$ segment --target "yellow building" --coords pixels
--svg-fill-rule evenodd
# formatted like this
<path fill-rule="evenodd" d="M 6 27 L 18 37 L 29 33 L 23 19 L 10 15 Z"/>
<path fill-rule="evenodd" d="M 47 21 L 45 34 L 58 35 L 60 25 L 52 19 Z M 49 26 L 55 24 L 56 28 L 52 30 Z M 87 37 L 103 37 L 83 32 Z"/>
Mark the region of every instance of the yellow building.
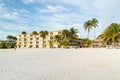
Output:
<path fill-rule="evenodd" d="M 45 47 L 46 48 L 50 48 L 49 41 L 49 40 L 53 40 L 54 41 L 55 34 L 56 35 L 61 35 L 62 34 L 62 30 L 58 30 L 56 31 L 52 31 L 48 32 L 48 34 L 44 40 L 43 42 L 43 38 L 39 36 L 41 35 L 40 34 L 38 35 L 27 34 L 25 35 L 21 34 L 17 36 L 17 47 L 26 48 L 24 47 L 29 48 L 43 48 L 43 43 Z M 53 47 L 57 47 L 56 48 L 59 46 L 57 45 L 59 44 L 55 43 L 54 42 Z"/>

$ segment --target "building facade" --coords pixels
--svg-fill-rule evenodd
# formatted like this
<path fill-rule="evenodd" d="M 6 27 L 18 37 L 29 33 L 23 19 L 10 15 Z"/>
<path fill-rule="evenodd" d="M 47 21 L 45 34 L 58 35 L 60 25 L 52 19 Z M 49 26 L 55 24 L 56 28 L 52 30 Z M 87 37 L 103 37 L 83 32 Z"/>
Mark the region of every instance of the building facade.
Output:
<path fill-rule="evenodd" d="M 50 40 L 54 41 L 55 37 L 55 35 L 61 35 L 62 34 L 62 30 L 57 30 L 59 31 L 52 31 L 48 32 L 48 34 L 44 40 L 42 39 L 44 38 L 40 37 L 40 34 L 36 35 L 28 34 L 25 35 L 21 34 L 17 36 L 17 47 L 24 48 L 43 48 L 43 46 L 46 48 L 50 48 L 49 40 Z M 56 47 L 57 49 L 58 45 L 58 44 L 53 42 L 53 47 Z"/>

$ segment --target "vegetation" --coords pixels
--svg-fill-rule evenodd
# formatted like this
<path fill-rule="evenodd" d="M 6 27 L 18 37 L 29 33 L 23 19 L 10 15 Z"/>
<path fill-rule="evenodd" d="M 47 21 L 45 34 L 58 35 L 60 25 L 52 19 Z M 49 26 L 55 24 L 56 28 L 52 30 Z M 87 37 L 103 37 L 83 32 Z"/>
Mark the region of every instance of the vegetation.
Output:
<path fill-rule="evenodd" d="M 45 39 L 48 34 L 48 31 L 40 31 L 39 35 L 40 33 L 40 37 L 44 38 L 43 39 L 43 45 L 42 43 L 43 48 L 47 45 L 44 45 Z"/>
<path fill-rule="evenodd" d="M 115 43 L 118 42 L 119 42 L 120 38 L 120 25 L 116 23 L 112 23 L 111 25 L 110 23 L 110 27 L 109 25 L 105 30 L 102 35 L 103 39 L 107 42 L 112 42 L 112 43 L 115 47 Z"/>
<path fill-rule="evenodd" d="M 14 48 L 16 45 L 16 43 L 0 43 L 0 49 L 1 49 Z"/>
<path fill-rule="evenodd" d="M 34 35 L 38 35 L 37 31 L 33 31 L 32 34 L 32 35 L 36 36 Z"/>
<path fill-rule="evenodd" d="M 91 29 L 94 28 L 94 40 L 96 38 L 95 35 L 95 28 L 98 27 L 98 20 L 95 18 L 91 19 L 93 20 L 89 20 L 85 22 L 83 28 L 84 26 L 84 29 L 88 31 L 88 37 L 87 37 L 89 40 L 89 34 Z"/>
<path fill-rule="evenodd" d="M 49 42 L 48 40 L 50 48 L 53 48 L 53 40 L 49 40 Z"/>
<path fill-rule="evenodd" d="M 64 48 L 70 46 L 79 46 L 79 41 L 78 40 L 79 38 L 77 34 L 78 33 L 78 29 L 76 29 L 72 27 L 72 28 L 69 29 L 71 30 L 65 29 L 63 30 L 61 35 L 56 35 L 55 38 L 55 42 L 59 43 L 58 44 L 58 46 L 63 46 Z"/>
<path fill-rule="evenodd" d="M 85 22 L 83 28 L 84 26 L 84 29 L 88 31 L 88 35 L 87 37 L 89 40 L 89 35 L 91 28 L 92 30 L 91 22 L 92 24 L 91 20 L 89 20 Z"/>
<path fill-rule="evenodd" d="M 62 47 L 60 45 L 60 43 L 62 40 L 62 35 L 56 35 L 54 41 L 55 42 L 58 44 L 58 47 Z"/>
<path fill-rule="evenodd" d="M 95 18 L 93 18 L 92 21 L 92 27 L 94 27 L 94 40 L 96 37 L 95 32 L 95 28 L 98 27 L 98 20 Z"/>
<path fill-rule="evenodd" d="M 21 34 L 26 35 L 27 34 L 26 31 L 22 31 Z"/>
<path fill-rule="evenodd" d="M 17 38 L 13 36 L 9 35 L 7 37 L 8 40 L 17 40 Z"/>
<path fill-rule="evenodd" d="M 82 39 L 83 45 L 85 47 L 90 47 L 92 43 L 93 42 L 89 39 L 87 38 L 83 38 L 85 39 Z"/>

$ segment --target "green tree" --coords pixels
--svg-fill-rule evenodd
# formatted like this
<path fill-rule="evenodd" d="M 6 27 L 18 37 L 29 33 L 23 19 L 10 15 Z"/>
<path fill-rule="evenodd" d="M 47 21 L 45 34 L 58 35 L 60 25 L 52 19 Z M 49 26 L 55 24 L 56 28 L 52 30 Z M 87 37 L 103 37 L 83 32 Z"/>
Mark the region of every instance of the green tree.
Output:
<path fill-rule="evenodd" d="M 50 48 L 53 48 L 53 40 L 49 40 L 49 42 L 48 40 Z"/>
<path fill-rule="evenodd" d="M 21 34 L 26 35 L 27 34 L 26 31 L 22 31 Z"/>
<path fill-rule="evenodd" d="M 8 40 L 13 40 L 13 36 L 9 35 L 7 37 Z"/>
<path fill-rule="evenodd" d="M 44 38 L 43 39 L 43 43 L 42 46 L 44 49 L 45 46 L 44 41 L 45 43 L 45 39 L 48 34 L 48 31 L 40 31 L 39 35 L 40 33 L 40 37 Z"/>
<path fill-rule="evenodd" d="M 70 38 L 71 46 L 75 45 L 75 41 L 77 44 L 78 40 L 77 42 L 78 37 L 77 32 L 78 34 L 78 29 L 76 29 L 72 27 L 71 29 L 70 27 Z"/>
<path fill-rule="evenodd" d="M 111 25 L 107 27 L 103 33 L 103 37 L 105 41 L 112 41 L 112 42 L 115 47 L 114 43 L 115 45 L 115 42 L 119 41 L 120 35 L 120 25 L 116 23 L 112 23 Z"/>
<path fill-rule="evenodd" d="M 63 40 L 70 40 L 70 31 L 66 29 L 65 28 L 62 32 L 62 36 Z"/>
<path fill-rule="evenodd" d="M 82 38 L 83 45 L 86 47 L 90 47 L 92 42 L 90 39 L 86 38 L 84 38 L 83 40 Z"/>
<path fill-rule="evenodd" d="M 32 34 L 33 35 L 35 36 L 38 35 L 37 31 L 33 31 Z"/>
<path fill-rule="evenodd" d="M 69 40 L 63 41 L 65 40 L 61 41 L 60 45 L 64 47 L 64 48 L 68 48 L 69 45 L 70 47 L 70 41 Z"/>
<path fill-rule="evenodd" d="M 62 35 L 55 35 L 54 43 L 55 41 L 58 45 L 58 47 L 62 47 L 60 46 L 60 42 L 62 41 Z"/>
<path fill-rule="evenodd" d="M 87 37 L 89 40 L 89 35 L 91 28 L 92 30 L 92 24 L 91 26 L 92 22 L 93 21 L 89 20 L 85 22 L 83 28 L 84 26 L 84 29 L 88 31 L 88 37 Z"/>
<path fill-rule="evenodd" d="M 95 28 L 98 27 L 98 20 L 95 18 L 93 18 L 91 24 L 92 27 L 93 25 L 94 29 L 94 40 L 96 37 L 95 32 Z"/>

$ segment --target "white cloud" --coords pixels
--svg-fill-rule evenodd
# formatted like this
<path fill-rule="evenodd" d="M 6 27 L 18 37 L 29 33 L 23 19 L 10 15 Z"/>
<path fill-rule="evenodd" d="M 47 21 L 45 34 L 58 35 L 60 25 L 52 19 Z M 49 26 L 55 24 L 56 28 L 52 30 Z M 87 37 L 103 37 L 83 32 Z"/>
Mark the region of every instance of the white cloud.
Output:
<path fill-rule="evenodd" d="M 44 3 L 54 1 L 52 0 L 22 0 L 23 2 L 23 3 L 27 4 L 32 3 Z"/>
<path fill-rule="evenodd" d="M 17 11 L 24 14 L 25 13 L 29 13 L 29 11 L 27 11 L 27 10 L 23 8 L 23 9 Z"/>
<path fill-rule="evenodd" d="M 55 12 L 53 13 L 58 12 L 68 11 L 68 9 L 62 6 L 57 5 L 55 6 L 49 5 L 44 9 L 37 9 L 39 13 L 46 13 Z"/>
<path fill-rule="evenodd" d="M 33 0 L 23 0 L 24 3 L 33 3 L 35 1 Z"/>
<path fill-rule="evenodd" d="M 14 15 L 18 15 L 20 13 L 16 12 L 11 13 Z"/>
<path fill-rule="evenodd" d="M 17 25 L 19 24 L 10 23 L 6 22 L 3 23 L 2 21 L 0 24 L 1 28 L 12 31 L 12 30 L 17 31 L 29 30 L 29 27 L 27 25 L 21 24 Z"/>

